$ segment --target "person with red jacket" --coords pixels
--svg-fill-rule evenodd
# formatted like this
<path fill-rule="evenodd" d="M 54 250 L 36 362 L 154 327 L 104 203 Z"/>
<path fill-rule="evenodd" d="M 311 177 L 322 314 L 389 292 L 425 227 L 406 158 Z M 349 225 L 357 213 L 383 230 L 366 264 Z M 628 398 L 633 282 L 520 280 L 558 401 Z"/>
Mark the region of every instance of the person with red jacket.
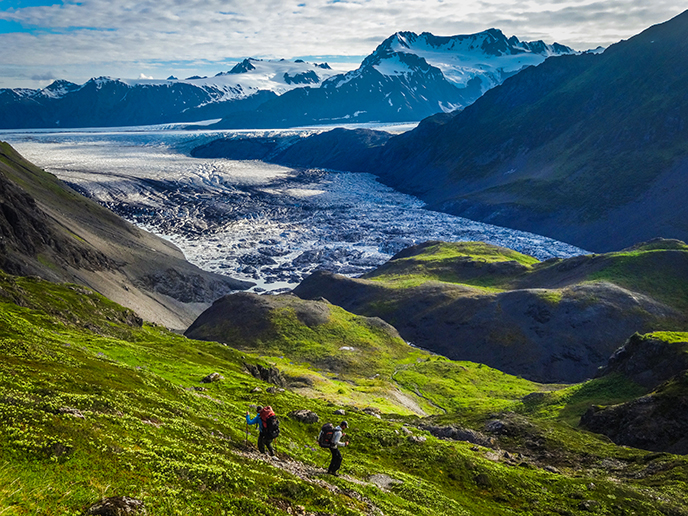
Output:
<path fill-rule="evenodd" d="M 266 453 L 266 447 L 268 455 L 274 457 L 275 453 L 272 444 L 274 438 L 267 434 L 267 420 L 270 416 L 274 416 L 271 406 L 264 407 L 258 406 L 256 416 L 251 419 L 249 412 L 246 412 L 246 421 L 248 425 L 252 425 L 257 424 L 259 429 L 259 433 L 257 445 L 260 452 L 262 453 Z"/>

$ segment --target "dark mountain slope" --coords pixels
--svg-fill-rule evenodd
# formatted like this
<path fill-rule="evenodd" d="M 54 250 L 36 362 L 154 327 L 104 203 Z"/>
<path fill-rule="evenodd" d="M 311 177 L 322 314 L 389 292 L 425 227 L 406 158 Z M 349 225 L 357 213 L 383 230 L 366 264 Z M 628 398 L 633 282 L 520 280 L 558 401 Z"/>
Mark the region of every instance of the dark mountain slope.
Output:
<path fill-rule="evenodd" d="M 601 55 L 565 56 L 549 59 L 539 66 L 528 68 L 490 91 L 444 124 L 421 124 L 417 130 L 392 138 L 370 170 L 380 174 L 389 185 L 423 196 L 433 207 L 469 217 L 545 234 L 593 250 L 614 250 L 657 236 L 688 239 L 688 208 L 679 200 L 686 197 L 688 185 L 683 179 L 688 171 L 688 51 L 688 12 L 613 46 Z"/>
<path fill-rule="evenodd" d="M 589 430 L 607 435 L 614 443 L 655 451 L 683 454 L 688 454 L 688 337 L 687 333 L 659 333 L 645 335 L 634 335 L 610 360 L 603 373 L 607 375 L 622 374 L 652 391 L 647 395 L 625 403 L 609 406 L 593 406 L 581 417 L 581 425 Z"/>
<path fill-rule="evenodd" d="M 362 171 L 368 167 L 368 163 L 378 148 L 386 143 L 392 135 L 386 132 L 363 129 L 346 130 L 341 127 L 328 132 L 313 135 L 286 148 L 274 156 L 271 161 L 289 166 L 302 167 L 318 167 L 336 170 Z"/>
<path fill-rule="evenodd" d="M 306 168 L 313 167 L 360 172 L 367 170 L 379 147 L 386 143 L 392 135 L 386 132 L 363 129 L 351 129 L 337 128 L 323 133 L 315 134 L 302 139 L 294 136 L 254 137 L 239 135 L 235 137 L 215 140 L 191 150 L 191 156 L 202 158 L 256 159 L 294 167 Z"/>
<path fill-rule="evenodd" d="M 53 176 L 36 167 L 24 159 L 6 143 L 0 144 L 0 268 L 13 274 L 38 276 L 53 281 L 65 281 L 86 285 L 135 310 L 144 318 L 182 330 L 213 300 L 233 290 L 247 288 L 249 284 L 219 275 L 207 273 L 188 263 L 178 249 L 171 244 L 128 223 L 108 210 L 76 193 Z"/>

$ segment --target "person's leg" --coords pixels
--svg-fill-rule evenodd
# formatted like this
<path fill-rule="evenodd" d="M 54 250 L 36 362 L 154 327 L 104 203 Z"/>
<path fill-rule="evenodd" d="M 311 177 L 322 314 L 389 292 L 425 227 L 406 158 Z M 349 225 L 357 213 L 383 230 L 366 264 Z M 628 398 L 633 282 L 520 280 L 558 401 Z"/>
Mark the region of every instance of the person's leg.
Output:
<path fill-rule="evenodd" d="M 272 439 L 264 439 L 264 444 L 268 451 L 268 454 L 271 456 L 275 456 L 275 454 L 274 450 L 272 446 Z"/>
<path fill-rule="evenodd" d="M 261 453 L 265 453 L 265 446 L 264 437 L 262 433 L 259 433 L 258 442 L 258 448 L 260 452 Z"/>
<path fill-rule="evenodd" d="M 336 449 L 332 448 L 329 448 L 329 449 L 331 453 L 331 459 L 330 463 L 328 467 L 328 473 L 332 473 L 332 468 L 335 463 L 335 453 Z"/>
<path fill-rule="evenodd" d="M 329 474 L 336 474 L 340 467 L 342 462 L 342 456 L 340 450 L 336 448 L 332 448 L 332 460 L 329 468 L 328 469 Z"/>

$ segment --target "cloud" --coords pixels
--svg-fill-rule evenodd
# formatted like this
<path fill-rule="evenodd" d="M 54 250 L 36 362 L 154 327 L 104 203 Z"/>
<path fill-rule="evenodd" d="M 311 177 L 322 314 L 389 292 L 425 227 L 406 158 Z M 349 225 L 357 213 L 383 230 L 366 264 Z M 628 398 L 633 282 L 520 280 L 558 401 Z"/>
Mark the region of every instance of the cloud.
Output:
<path fill-rule="evenodd" d="M 35 74 L 31 76 L 31 80 L 33 81 L 37 81 L 42 82 L 51 81 L 56 79 L 55 75 L 51 72 L 46 72 L 48 73 L 39 74 Z"/>
<path fill-rule="evenodd" d="M 154 78 L 155 77 L 144 75 L 146 74 L 142 73 L 139 75 L 139 79 L 142 80 L 153 80 Z"/>
<path fill-rule="evenodd" d="M 654 24 L 665 21 L 685 10 L 678 0 L 654 0 L 650 8 L 646 0 L 550 0 L 546 3 L 529 0 L 484 0 L 477 2 L 462 0 L 344 0 L 333 3 L 329 0 L 259 0 L 144 0 L 136 2 L 113 2 L 109 0 L 65 0 L 62 4 L 11 9 L 0 12 L 0 18 L 16 22 L 31 28 L 29 32 L 0 34 L 0 76 L 3 66 L 58 67 L 75 70 L 110 66 L 109 75 L 123 76 L 121 70 L 133 70 L 135 62 L 151 70 L 149 64 L 170 61 L 192 63 L 202 60 L 218 64 L 218 70 L 245 57 L 284 58 L 311 55 L 359 56 L 368 54 L 389 35 L 402 30 L 448 35 L 472 33 L 494 27 L 523 40 L 542 39 L 550 43 L 555 41 L 583 50 L 627 38 Z"/>

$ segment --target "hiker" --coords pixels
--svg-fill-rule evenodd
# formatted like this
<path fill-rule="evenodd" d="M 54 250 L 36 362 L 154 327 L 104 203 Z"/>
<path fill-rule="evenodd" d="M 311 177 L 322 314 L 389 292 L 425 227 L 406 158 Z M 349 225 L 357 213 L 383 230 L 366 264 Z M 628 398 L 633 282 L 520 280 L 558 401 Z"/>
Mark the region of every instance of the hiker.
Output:
<path fill-rule="evenodd" d="M 349 442 L 342 442 L 342 439 L 346 434 L 342 431 L 348 428 L 348 421 L 342 421 L 339 426 L 331 428 L 331 424 L 324 425 L 318 438 L 321 447 L 325 447 L 329 448 L 332 456 L 327 473 L 338 477 L 338 471 L 342 462 L 342 456 L 339 447 L 348 446 Z"/>
<path fill-rule="evenodd" d="M 246 412 L 246 421 L 248 425 L 257 424 L 259 429 L 259 435 L 257 444 L 258 448 L 261 453 L 266 453 L 266 447 L 269 456 L 275 457 L 275 453 L 271 442 L 276 438 L 279 433 L 279 428 L 276 416 L 270 406 L 262 407 L 258 405 L 256 417 L 250 418 L 249 412 Z"/>

